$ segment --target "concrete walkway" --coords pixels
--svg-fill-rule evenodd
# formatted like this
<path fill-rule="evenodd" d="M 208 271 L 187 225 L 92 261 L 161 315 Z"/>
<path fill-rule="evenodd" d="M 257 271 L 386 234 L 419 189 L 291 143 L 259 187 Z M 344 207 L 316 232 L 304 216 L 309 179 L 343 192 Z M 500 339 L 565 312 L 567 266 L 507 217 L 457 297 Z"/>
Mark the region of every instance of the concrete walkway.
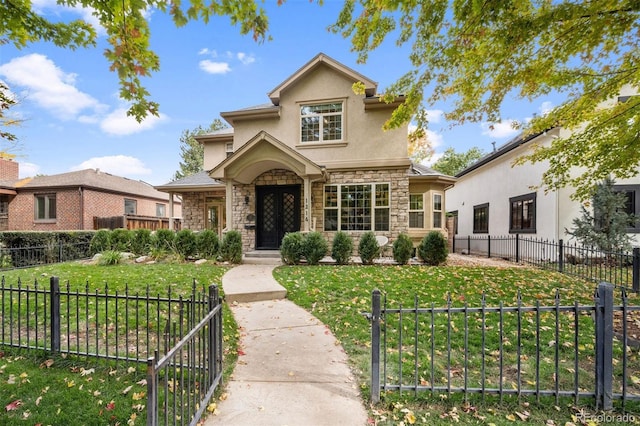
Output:
<path fill-rule="evenodd" d="M 357 385 L 352 376 L 345 353 L 327 327 L 306 311 L 284 298 L 287 291 L 273 279 L 274 262 L 270 265 L 263 264 L 243 264 L 232 269 L 223 276 L 223 287 L 226 299 L 241 330 L 240 355 L 232 377 L 226 385 L 227 399 L 218 402 L 218 414 L 207 417 L 205 425 L 258 425 L 263 426 L 304 425 L 315 426 L 339 424 L 343 425 L 364 426 L 367 422 L 367 413 L 361 400 Z"/>

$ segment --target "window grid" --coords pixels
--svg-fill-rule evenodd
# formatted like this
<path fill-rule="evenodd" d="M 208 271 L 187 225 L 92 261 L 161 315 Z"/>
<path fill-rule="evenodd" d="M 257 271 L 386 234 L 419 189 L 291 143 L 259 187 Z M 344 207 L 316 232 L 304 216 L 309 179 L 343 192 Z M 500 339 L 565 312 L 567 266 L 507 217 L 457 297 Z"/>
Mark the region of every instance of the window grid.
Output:
<path fill-rule="evenodd" d="M 422 193 L 417 194 L 410 194 L 409 211 L 409 228 L 424 228 L 424 198 Z"/>
<path fill-rule="evenodd" d="M 442 214 L 443 216 L 442 207 L 442 194 L 433 194 L 433 228 L 442 228 Z"/>
<path fill-rule="evenodd" d="M 304 105 L 300 107 L 301 121 L 301 142 L 342 141 L 343 117 L 343 113 L 342 102 L 312 105 Z"/>
<path fill-rule="evenodd" d="M 532 233 L 536 231 L 536 217 L 535 213 L 536 207 L 536 194 L 534 193 L 524 195 L 510 198 L 510 233 Z"/>
<path fill-rule="evenodd" d="M 390 186 L 386 183 L 380 184 L 360 184 L 326 185 L 324 189 L 324 231 L 349 230 L 366 230 L 389 231 L 389 198 Z"/>
<path fill-rule="evenodd" d="M 51 220 L 56 219 L 56 194 L 40 194 L 35 196 L 35 220 Z"/>
<path fill-rule="evenodd" d="M 488 233 L 489 215 L 489 203 L 480 205 L 474 206 L 473 225 L 473 233 Z"/>

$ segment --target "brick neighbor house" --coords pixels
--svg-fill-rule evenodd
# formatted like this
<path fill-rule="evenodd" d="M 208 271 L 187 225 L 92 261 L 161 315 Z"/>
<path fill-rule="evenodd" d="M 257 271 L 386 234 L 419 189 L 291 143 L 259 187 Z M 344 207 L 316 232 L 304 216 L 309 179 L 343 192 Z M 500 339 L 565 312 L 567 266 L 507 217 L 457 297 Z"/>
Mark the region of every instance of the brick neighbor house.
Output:
<path fill-rule="evenodd" d="M 156 190 L 145 182 L 133 180 L 90 169 L 60 174 L 22 179 L 18 179 L 18 163 L 5 159 L 0 159 L 0 230 L 20 231 L 89 230 L 104 227 L 147 227 L 153 229 L 160 227 L 168 227 L 170 198 L 167 194 Z M 181 216 L 181 202 L 176 199 L 173 203 L 173 211 L 176 216 Z"/>
<path fill-rule="evenodd" d="M 408 233 L 416 243 L 430 230 L 438 230 L 446 234 L 444 205 L 445 189 L 455 182 L 454 178 L 411 163 L 407 151 L 408 126 L 386 131 L 381 128 L 403 97 L 390 104 L 383 103 L 377 92 L 377 83 L 323 54 L 319 54 L 268 93 L 270 103 L 221 113 L 231 128 L 195 137 L 204 147 L 204 167 L 207 172 L 156 187 L 159 190 L 182 195 L 184 208 L 184 227 L 197 230 L 207 227 L 221 230 L 238 230 L 243 235 L 243 251 L 279 249 L 284 233 L 295 231 L 320 231 L 330 241 L 339 229 L 352 236 L 356 244 L 363 233 L 370 230 L 392 242 L 401 233 Z M 364 94 L 354 94 L 353 83 L 363 83 Z"/>

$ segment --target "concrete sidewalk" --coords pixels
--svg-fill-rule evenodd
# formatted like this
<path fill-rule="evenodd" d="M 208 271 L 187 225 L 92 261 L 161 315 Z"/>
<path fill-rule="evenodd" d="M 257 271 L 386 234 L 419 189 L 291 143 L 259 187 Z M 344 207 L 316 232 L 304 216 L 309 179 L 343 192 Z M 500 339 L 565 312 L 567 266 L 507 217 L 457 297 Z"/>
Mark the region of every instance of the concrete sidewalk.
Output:
<path fill-rule="evenodd" d="M 367 422 L 367 413 L 361 400 L 357 385 L 352 376 L 345 353 L 327 327 L 306 311 L 288 300 L 281 299 L 230 303 L 232 312 L 241 330 L 240 355 L 233 376 L 227 384 L 227 399 L 218 402 L 218 414 L 208 416 L 205 425 L 279 425 L 343 425 L 364 426 Z M 266 293 L 272 293 L 276 287 L 285 290 L 272 278 L 273 265 L 245 265 L 232 268 L 223 278 L 223 286 L 226 296 L 227 288 L 234 291 L 238 282 L 250 282 L 258 295 L 261 288 L 267 289 Z"/>

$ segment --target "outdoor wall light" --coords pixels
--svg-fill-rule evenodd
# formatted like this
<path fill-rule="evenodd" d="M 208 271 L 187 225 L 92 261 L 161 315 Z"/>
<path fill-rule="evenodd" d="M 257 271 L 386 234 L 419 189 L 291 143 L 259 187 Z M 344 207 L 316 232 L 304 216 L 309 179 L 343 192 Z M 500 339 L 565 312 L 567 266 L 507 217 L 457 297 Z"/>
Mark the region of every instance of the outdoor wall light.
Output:
<path fill-rule="evenodd" d="M 249 196 L 247 196 L 249 195 L 245 196 L 244 201 L 245 205 L 248 205 L 249 203 Z"/>

